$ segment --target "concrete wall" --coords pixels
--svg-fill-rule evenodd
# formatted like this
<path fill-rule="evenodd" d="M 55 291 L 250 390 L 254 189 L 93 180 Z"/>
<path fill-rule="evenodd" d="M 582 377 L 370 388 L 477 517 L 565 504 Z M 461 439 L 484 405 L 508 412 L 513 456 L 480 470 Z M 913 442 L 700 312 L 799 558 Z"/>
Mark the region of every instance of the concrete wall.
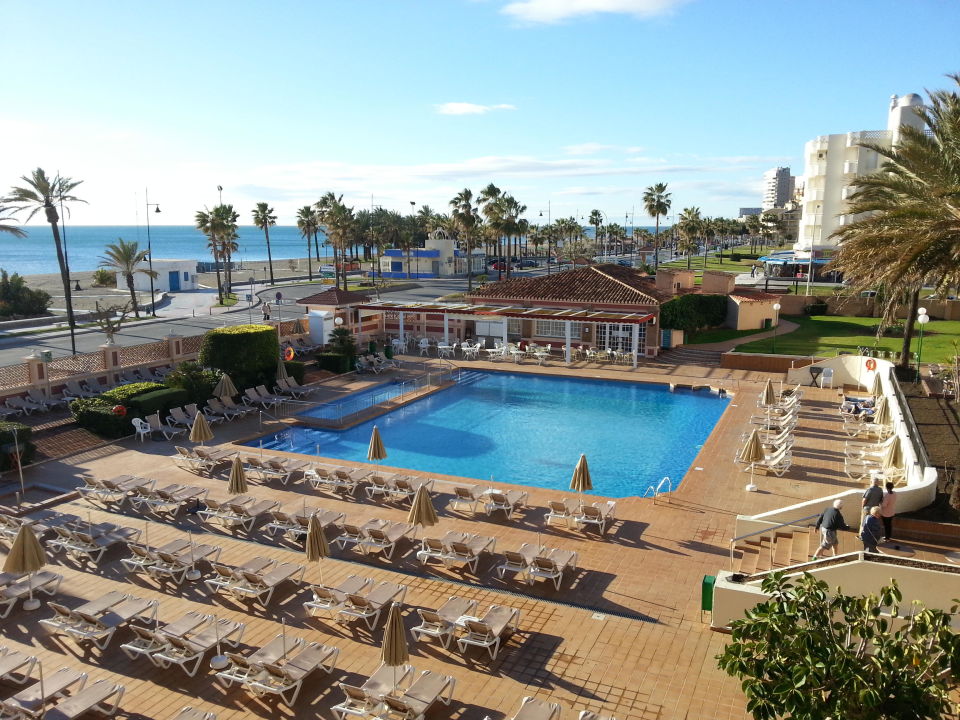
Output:
<path fill-rule="evenodd" d="M 813 363 L 815 359 L 807 356 L 772 355 L 749 353 L 726 352 L 721 357 L 721 367 L 729 369 L 736 369 L 760 371 L 775 373 L 787 372 L 793 368 L 803 368 Z M 801 381 L 792 380 L 793 383 L 809 384 L 809 372 L 806 371 L 806 379 Z"/>
<path fill-rule="evenodd" d="M 787 294 L 780 297 L 781 315 L 803 315 L 805 306 L 824 300 L 827 304 L 827 315 L 844 315 L 860 317 L 880 317 L 882 310 L 874 299 L 854 297 L 814 296 Z M 921 299 L 921 306 L 926 308 L 931 318 L 938 320 L 960 320 L 960 300 L 943 300 Z M 897 313 L 897 317 L 905 318 L 909 306 L 903 306 Z"/>
<path fill-rule="evenodd" d="M 723 271 L 707 270 L 702 273 L 701 291 L 705 294 L 725 294 L 729 295 L 735 289 L 735 276 Z"/>
<path fill-rule="evenodd" d="M 776 301 L 744 301 L 730 298 L 730 302 L 737 306 L 736 318 L 732 320 L 728 311 L 728 324 L 737 330 L 763 329 L 766 321 L 770 321 L 771 327 L 776 318 L 777 312 L 772 308 Z"/>

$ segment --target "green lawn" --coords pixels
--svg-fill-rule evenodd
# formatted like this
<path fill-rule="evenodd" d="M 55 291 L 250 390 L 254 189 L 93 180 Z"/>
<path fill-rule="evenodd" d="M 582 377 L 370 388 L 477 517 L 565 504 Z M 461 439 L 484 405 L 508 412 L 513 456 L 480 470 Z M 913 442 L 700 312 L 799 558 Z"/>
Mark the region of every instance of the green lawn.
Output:
<path fill-rule="evenodd" d="M 702 331 L 698 333 L 686 336 L 684 344 L 704 344 L 722 342 L 732 339 L 743 337 L 767 331 L 764 329 L 735 330 L 723 328 L 716 328 Z"/>
<path fill-rule="evenodd" d="M 749 272 L 755 261 L 744 259 L 735 262 L 729 259 L 731 252 L 747 253 L 751 252 L 749 246 L 744 246 L 732 251 L 724 250 L 722 262 L 714 252 L 708 254 L 705 266 L 703 254 L 690 258 L 690 269 L 701 272 L 705 269 L 710 270 L 719 270 L 732 273 L 738 273 Z M 687 257 L 672 261 L 659 263 L 664 267 L 687 269 Z M 757 254 L 761 256 L 777 249 L 784 249 L 784 246 L 770 247 L 755 247 Z"/>
<path fill-rule="evenodd" d="M 800 326 L 797 330 L 776 336 L 776 350 L 778 354 L 834 356 L 843 351 L 854 353 L 862 346 L 898 352 L 902 346 L 902 337 L 884 337 L 878 340 L 875 333 L 880 320 L 873 318 L 838 316 L 796 316 L 787 318 Z M 923 362 L 947 362 L 958 352 L 953 343 L 960 341 L 960 321 L 930 321 L 925 328 L 921 358 Z M 741 345 L 736 348 L 736 352 L 761 353 L 773 353 L 774 338 L 766 338 Z M 919 345 L 917 333 L 915 334 L 910 348 L 916 353 Z"/>
<path fill-rule="evenodd" d="M 238 301 L 237 295 L 233 293 L 224 294 L 222 304 L 218 303 L 215 307 L 231 307 L 236 305 Z"/>

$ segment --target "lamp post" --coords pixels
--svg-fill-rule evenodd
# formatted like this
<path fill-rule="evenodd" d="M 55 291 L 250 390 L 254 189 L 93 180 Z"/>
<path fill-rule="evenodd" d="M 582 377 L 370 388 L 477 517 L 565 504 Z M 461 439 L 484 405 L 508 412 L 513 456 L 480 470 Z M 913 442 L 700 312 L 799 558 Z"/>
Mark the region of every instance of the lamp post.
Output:
<path fill-rule="evenodd" d="M 917 363 L 918 381 L 920 376 L 920 370 L 922 358 L 922 347 L 924 330 L 924 326 L 931 320 L 927 313 L 926 308 L 920 307 L 917 311 L 918 315 L 917 320 L 920 326 L 918 346 L 918 361 Z"/>
<path fill-rule="evenodd" d="M 148 259 L 150 283 L 151 305 L 151 313 L 153 317 L 157 317 L 155 309 L 154 276 L 152 261 L 153 257 L 150 228 L 150 208 L 154 206 L 156 214 L 161 212 L 158 204 L 149 202 L 148 190 L 145 187 L 146 220 L 147 228 L 148 250 Z"/>
<path fill-rule="evenodd" d="M 416 225 L 415 220 L 415 211 L 416 201 L 409 201 L 411 208 L 411 214 L 412 222 L 414 226 Z M 416 258 L 416 274 L 419 275 L 419 256 L 417 252 L 416 253 L 417 248 L 413 248 L 414 257 Z M 407 270 L 408 277 L 410 273 L 409 266 Z M 414 237 L 410 237 L 411 243 L 412 243 Z"/>
<path fill-rule="evenodd" d="M 775 313 L 773 333 L 773 354 L 776 354 L 776 340 L 777 330 L 779 322 L 779 312 L 781 308 L 781 304 L 776 302 L 773 306 Z"/>

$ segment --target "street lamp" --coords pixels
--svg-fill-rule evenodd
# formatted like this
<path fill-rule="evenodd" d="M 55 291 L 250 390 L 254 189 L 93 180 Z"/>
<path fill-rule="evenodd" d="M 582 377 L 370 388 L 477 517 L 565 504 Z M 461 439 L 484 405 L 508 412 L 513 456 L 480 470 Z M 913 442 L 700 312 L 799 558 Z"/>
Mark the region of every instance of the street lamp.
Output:
<path fill-rule="evenodd" d="M 920 376 L 920 372 L 922 356 L 922 344 L 923 342 L 924 326 L 931 320 L 926 309 L 922 307 L 917 310 L 918 315 L 917 320 L 920 326 L 918 348 L 918 360 L 917 364 L 918 380 Z"/>
<path fill-rule="evenodd" d="M 145 188 L 147 234 L 148 242 L 148 258 L 150 285 L 151 314 L 157 318 L 155 307 L 154 280 L 154 275 L 152 263 L 153 258 L 150 228 L 150 207 L 155 207 L 155 213 L 160 213 L 161 211 L 158 204 L 149 202 L 148 192 Z"/>
<path fill-rule="evenodd" d="M 776 354 L 776 338 L 777 330 L 779 322 L 779 312 L 781 308 L 781 304 L 776 302 L 773 307 L 775 314 L 773 333 L 773 354 Z"/>

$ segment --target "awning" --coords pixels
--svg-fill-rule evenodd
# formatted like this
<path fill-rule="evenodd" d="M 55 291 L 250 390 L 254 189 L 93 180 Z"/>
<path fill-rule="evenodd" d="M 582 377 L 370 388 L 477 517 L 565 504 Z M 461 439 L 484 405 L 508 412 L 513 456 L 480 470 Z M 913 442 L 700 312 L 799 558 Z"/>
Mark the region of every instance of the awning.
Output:
<path fill-rule="evenodd" d="M 655 315 L 650 313 L 634 313 L 605 310 L 599 311 L 572 309 L 546 308 L 527 308 L 512 306 L 478 305 L 462 303 L 439 303 L 417 302 L 404 303 L 391 301 L 382 301 L 362 304 L 357 306 L 360 310 L 391 312 L 441 314 L 455 316 L 493 316 L 542 320 L 567 320 L 585 323 L 603 323 L 640 324 L 654 321 Z"/>

